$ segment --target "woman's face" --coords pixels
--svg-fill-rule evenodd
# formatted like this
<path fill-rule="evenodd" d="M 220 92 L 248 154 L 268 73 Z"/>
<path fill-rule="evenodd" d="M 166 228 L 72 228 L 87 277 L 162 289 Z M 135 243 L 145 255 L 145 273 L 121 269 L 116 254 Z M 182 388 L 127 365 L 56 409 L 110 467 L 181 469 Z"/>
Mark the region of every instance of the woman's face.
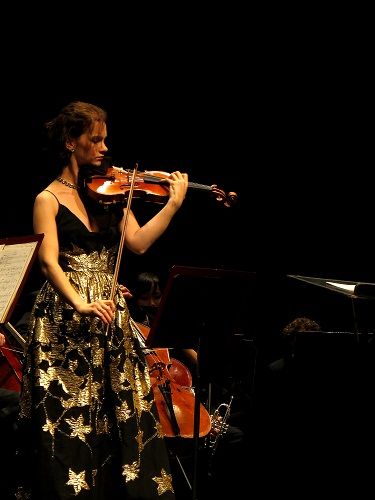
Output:
<path fill-rule="evenodd" d="M 105 153 L 109 150 L 105 144 L 107 133 L 106 124 L 101 122 L 95 122 L 93 128 L 80 136 L 73 144 L 75 150 L 74 155 L 77 161 L 78 165 L 89 165 L 100 166 L 103 160 Z"/>
<path fill-rule="evenodd" d="M 137 304 L 139 307 L 146 308 L 158 308 L 160 304 L 161 298 L 162 295 L 159 287 L 157 286 L 156 288 L 140 295 L 136 300 L 137 300 Z"/>
<path fill-rule="evenodd" d="M 156 316 L 161 300 L 162 295 L 161 292 L 160 287 L 157 285 L 152 287 L 152 289 L 139 295 L 136 299 L 137 306 L 140 310 L 144 314 L 148 317 L 148 321 L 152 323 L 152 322 Z"/>

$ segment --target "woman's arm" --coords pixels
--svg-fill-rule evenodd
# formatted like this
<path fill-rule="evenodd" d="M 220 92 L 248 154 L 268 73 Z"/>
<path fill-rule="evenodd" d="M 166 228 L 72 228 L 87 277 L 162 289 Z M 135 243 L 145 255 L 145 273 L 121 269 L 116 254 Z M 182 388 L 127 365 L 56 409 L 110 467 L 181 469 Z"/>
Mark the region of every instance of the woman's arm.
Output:
<path fill-rule="evenodd" d="M 140 227 L 133 213 L 129 213 L 126 230 L 125 241 L 127 247 L 136 254 L 142 254 L 147 251 L 150 246 L 162 235 L 167 228 L 175 214 L 182 204 L 186 194 L 188 186 L 188 176 L 177 171 L 171 174 L 168 180 L 169 184 L 169 199 L 165 206 L 151 219 L 144 225 Z"/>

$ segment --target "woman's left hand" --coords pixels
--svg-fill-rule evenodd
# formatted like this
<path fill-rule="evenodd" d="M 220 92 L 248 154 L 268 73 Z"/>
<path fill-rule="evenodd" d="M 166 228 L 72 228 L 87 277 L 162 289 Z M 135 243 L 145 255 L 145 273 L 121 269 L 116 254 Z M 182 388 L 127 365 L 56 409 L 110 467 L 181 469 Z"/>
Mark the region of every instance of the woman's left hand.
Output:
<path fill-rule="evenodd" d="M 172 173 L 168 179 L 169 183 L 169 202 L 175 205 L 176 208 L 179 208 L 181 206 L 186 194 L 188 187 L 188 174 L 177 171 Z"/>

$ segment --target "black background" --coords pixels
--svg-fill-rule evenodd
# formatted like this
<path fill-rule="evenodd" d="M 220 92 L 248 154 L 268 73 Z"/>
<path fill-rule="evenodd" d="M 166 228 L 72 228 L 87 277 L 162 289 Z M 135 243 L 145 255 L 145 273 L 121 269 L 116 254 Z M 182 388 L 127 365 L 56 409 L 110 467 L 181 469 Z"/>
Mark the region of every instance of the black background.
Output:
<path fill-rule="evenodd" d="M 286 275 L 297 274 L 351 280 L 374 281 L 372 230 L 373 220 L 372 143 L 370 84 L 370 68 L 366 60 L 365 35 L 355 43 L 325 24 L 318 30 L 303 23 L 288 30 L 280 25 L 275 32 L 254 30 L 247 38 L 243 25 L 228 42 L 229 33 L 215 36 L 203 51 L 191 46 L 185 30 L 180 34 L 177 55 L 172 56 L 171 45 L 181 25 L 174 24 L 171 30 L 139 57 L 127 50 L 124 58 L 104 63 L 103 52 L 109 54 L 113 46 L 99 48 L 97 53 L 71 54 L 63 50 L 48 60 L 44 49 L 36 52 L 30 66 L 24 57 L 19 67 L 21 77 L 13 80 L 11 71 L 6 82 L 8 91 L 3 93 L 3 165 L 0 237 L 31 233 L 32 204 L 35 194 L 50 181 L 42 150 L 42 125 L 73 99 L 87 100 L 105 108 L 109 112 L 108 142 L 115 165 L 131 167 L 136 159 L 142 168 L 188 171 L 190 180 L 209 185 L 216 182 L 224 190 L 238 192 L 238 204 L 228 210 L 210 198 L 192 192 L 166 232 L 145 256 L 138 258 L 125 252 L 121 276 L 125 280 L 134 269 L 154 268 L 165 273 L 172 264 L 244 269 L 257 272 L 259 295 L 249 298 L 249 316 L 257 316 L 261 334 L 267 337 L 270 330 L 277 331 L 286 320 L 310 310 L 303 303 L 320 303 L 310 288 L 294 289 Z M 144 204 L 134 208 L 140 221 L 147 219 L 157 207 Z"/>
<path fill-rule="evenodd" d="M 41 125 L 72 99 L 88 100 L 106 108 L 109 113 L 108 131 L 112 157 L 120 166 L 138 159 L 141 168 L 186 169 L 193 181 L 216 184 L 239 195 L 238 205 L 228 210 L 208 199 L 191 193 L 167 231 L 143 258 L 125 254 L 122 272 L 125 281 L 131 271 L 151 267 L 166 271 L 171 264 L 214 266 L 257 271 L 257 294 L 248 296 L 248 324 L 257 322 L 257 337 L 267 359 L 280 356 L 278 344 L 281 328 L 296 316 L 307 315 L 319 321 L 325 330 L 354 330 L 351 302 L 344 296 L 293 280 L 288 273 L 333 279 L 375 281 L 374 258 L 373 118 L 374 114 L 371 31 L 366 25 L 367 13 L 361 9 L 358 16 L 353 7 L 346 8 L 265 6 L 264 12 L 223 9 L 176 12 L 148 12 L 143 8 L 140 16 L 116 16 L 114 10 L 85 12 L 84 22 L 64 5 L 63 10 L 68 16 L 61 31 L 55 14 L 38 29 L 35 23 L 13 23 L 14 35 L 4 41 L 1 111 L 2 125 L 2 176 L 0 237 L 31 233 L 32 198 L 50 181 L 41 153 Z M 339 462 L 340 477 L 328 484 L 335 489 L 352 481 L 356 492 L 367 485 L 368 466 L 364 458 L 372 446 L 369 413 L 356 405 L 348 413 L 345 393 L 337 420 L 340 441 L 346 448 L 351 438 L 360 444 L 353 450 L 350 445 Z M 273 471 L 280 472 L 286 446 L 267 448 L 262 441 L 259 454 L 255 445 L 255 471 L 260 470 L 259 457 L 264 453 L 266 471 L 271 457 L 276 462 Z M 296 462 L 285 461 L 288 495 L 298 481 Z M 301 467 L 318 472 L 308 453 L 299 454 Z M 372 381 L 369 377 L 365 390 L 359 386 L 364 402 L 371 401 Z M 316 429 L 316 421 L 299 418 L 304 432 Z M 145 205 L 136 209 L 139 219 L 146 218 L 154 208 Z M 266 484 L 279 493 L 280 482 L 259 481 L 263 489 Z M 252 356 L 243 350 L 242 367 L 252 365 Z M 326 470 L 330 473 L 340 454 L 336 451 Z M 280 412 L 271 412 L 272 426 L 279 420 Z M 371 303 L 366 316 L 374 323 Z M 299 423 L 292 407 L 291 424 Z M 318 449 L 319 469 L 324 455 Z M 18 51 L 10 51 L 17 38 Z M 304 486 L 313 484 L 308 476 Z M 359 447 L 368 442 L 368 451 Z M 323 416 L 328 412 L 318 404 Z"/>

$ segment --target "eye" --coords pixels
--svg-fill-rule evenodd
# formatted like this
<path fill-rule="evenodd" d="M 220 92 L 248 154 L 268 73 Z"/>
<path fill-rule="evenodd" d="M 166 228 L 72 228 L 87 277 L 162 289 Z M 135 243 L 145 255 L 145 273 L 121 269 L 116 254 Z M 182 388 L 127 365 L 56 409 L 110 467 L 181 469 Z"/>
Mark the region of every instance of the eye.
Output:
<path fill-rule="evenodd" d="M 95 144 L 99 143 L 106 140 L 105 139 L 105 138 L 101 136 L 93 136 L 91 139 L 91 141 Z"/>

